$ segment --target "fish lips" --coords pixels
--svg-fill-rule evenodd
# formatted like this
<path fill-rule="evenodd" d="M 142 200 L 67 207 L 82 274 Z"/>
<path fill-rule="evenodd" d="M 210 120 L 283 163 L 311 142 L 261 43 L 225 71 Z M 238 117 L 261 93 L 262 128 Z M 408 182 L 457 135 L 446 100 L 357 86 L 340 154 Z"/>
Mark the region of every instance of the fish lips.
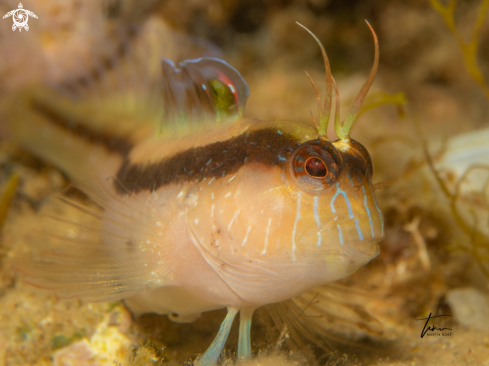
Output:
<path fill-rule="evenodd" d="M 301 245 L 303 252 L 309 252 L 313 255 L 325 258 L 327 262 L 353 262 L 362 265 L 366 263 L 378 256 L 380 252 L 380 248 L 378 244 L 383 238 L 382 236 L 371 238 L 365 238 L 362 240 L 359 238 L 352 238 L 341 242 L 336 235 L 332 235 L 329 227 L 319 231 L 315 230 L 308 231 L 303 233 L 298 241 Z M 322 238 L 320 247 L 317 244 L 318 233 Z"/>
<path fill-rule="evenodd" d="M 367 263 L 379 255 L 380 251 L 380 248 L 377 241 L 373 240 L 369 240 L 367 241 L 353 241 L 345 243 L 340 247 L 334 247 L 324 250 L 323 254 L 328 262 L 345 262 L 353 264 L 362 265 Z"/>

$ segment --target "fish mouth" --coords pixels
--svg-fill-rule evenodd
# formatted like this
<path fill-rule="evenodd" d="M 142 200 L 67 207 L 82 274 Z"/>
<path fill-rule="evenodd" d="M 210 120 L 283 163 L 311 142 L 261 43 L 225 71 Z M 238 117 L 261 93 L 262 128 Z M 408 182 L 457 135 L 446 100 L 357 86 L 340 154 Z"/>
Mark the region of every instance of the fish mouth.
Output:
<path fill-rule="evenodd" d="M 359 264 L 363 264 L 367 263 L 376 257 L 380 254 L 380 247 L 376 240 L 361 241 L 353 240 L 352 241 L 346 242 L 340 251 L 342 255 L 346 257 L 350 260 Z"/>
<path fill-rule="evenodd" d="M 353 239 L 342 242 L 344 243 L 334 241 L 320 247 L 310 244 L 315 242 L 309 238 L 303 236 L 304 251 L 309 252 L 322 252 L 323 255 L 327 255 L 331 259 L 336 258 L 341 261 L 346 260 L 357 262 L 366 263 L 376 257 L 380 254 L 380 247 L 378 244 L 382 238 L 373 238 L 361 240 L 359 239 Z M 317 238 L 317 231 L 314 235 L 310 235 L 313 239 Z"/>
<path fill-rule="evenodd" d="M 355 249 L 356 251 L 369 258 L 372 259 L 378 256 L 380 252 L 380 247 L 378 243 L 381 239 L 378 240 L 375 239 L 366 241 L 365 240 L 361 241 L 357 240 L 349 242 L 348 244 L 350 247 Z M 358 256 L 358 254 L 356 254 L 356 255 L 352 253 L 353 255 Z"/>
<path fill-rule="evenodd" d="M 369 237 L 365 235 L 357 235 L 358 231 L 353 226 L 353 230 L 345 228 L 345 224 L 350 223 L 352 220 L 349 218 L 342 220 L 330 220 L 319 227 L 312 224 L 306 228 L 298 235 L 297 242 L 302 244 L 303 250 L 308 251 L 320 251 L 327 254 L 332 259 L 333 257 L 344 258 L 341 260 L 350 260 L 360 263 L 366 263 L 380 254 L 380 248 L 378 244 L 385 236 L 378 234 Z"/>
<path fill-rule="evenodd" d="M 343 247 L 339 248 L 337 247 L 326 250 L 321 253 L 323 259 L 324 259 L 329 263 L 347 264 L 352 268 L 357 268 L 368 263 L 380 254 L 380 247 L 377 241 L 373 240 L 367 241 L 353 241 L 346 243 Z"/>

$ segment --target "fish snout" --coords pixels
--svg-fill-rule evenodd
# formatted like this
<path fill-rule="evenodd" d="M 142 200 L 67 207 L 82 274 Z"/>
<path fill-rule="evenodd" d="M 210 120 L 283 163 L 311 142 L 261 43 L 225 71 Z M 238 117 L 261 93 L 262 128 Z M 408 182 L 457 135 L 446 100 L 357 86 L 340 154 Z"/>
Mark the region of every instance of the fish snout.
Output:
<path fill-rule="evenodd" d="M 338 217 L 338 219 L 331 221 L 315 230 L 311 230 L 308 234 L 303 235 L 303 243 L 307 241 L 309 245 L 313 242 L 325 249 L 335 250 L 343 255 L 356 260 L 367 262 L 375 257 L 381 252 L 378 243 L 384 238 L 383 227 L 378 226 L 374 227 L 368 221 L 361 217 L 358 219 L 346 217 Z"/>

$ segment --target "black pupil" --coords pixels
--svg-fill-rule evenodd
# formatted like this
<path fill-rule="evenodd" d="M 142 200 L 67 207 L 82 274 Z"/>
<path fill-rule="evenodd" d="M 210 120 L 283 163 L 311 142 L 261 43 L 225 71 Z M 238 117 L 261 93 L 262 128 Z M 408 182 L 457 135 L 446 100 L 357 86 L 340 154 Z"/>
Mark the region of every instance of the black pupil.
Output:
<path fill-rule="evenodd" d="M 310 158 L 306 161 L 305 166 L 306 171 L 310 176 L 315 177 L 325 177 L 327 173 L 327 168 L 325 164 L 321 159 L 315 157 L 311 157 L 313 158 Z"/>

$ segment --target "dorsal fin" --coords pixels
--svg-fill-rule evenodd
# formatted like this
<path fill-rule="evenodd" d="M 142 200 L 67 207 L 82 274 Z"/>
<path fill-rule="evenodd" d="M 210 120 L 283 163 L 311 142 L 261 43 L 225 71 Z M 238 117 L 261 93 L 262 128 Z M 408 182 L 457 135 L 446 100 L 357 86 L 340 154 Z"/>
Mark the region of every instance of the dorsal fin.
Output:
<path fill-rule="evenodd" d="M 176 130 L 173 123 L 168 123 L 164 112 L 177 109 L 165 97 L 166 84 L 174 89 L 174 77 L 167 82 L 163 74 L 165 68 L 161 67 L 162 57 L 179 61 L 201 57 L 219 57 L 221 53 L 215 46 L 206 41 L 176 33 L 168 28 L 164 23 L 152 19 L 128 35 L 122 34 L 117 45 L 92 58 L 87 65 L 75 71 L 62 66 L 58 66 L 60 76 L 47 82 L 52 91 L 46 92 L 53 98 L 47 98 L 45 90 L 36 95 L 36 101 L 49 104 L 50 109 L 57 110 L 62 109 L 66 116 L 74 115 L 88 127 L 115 136 L 124 136 L 136 143 L 154 133 L 156 138 L 167 138 L 189 133 L 180 128 Z M 195 71 L 192 65 L 186 66 L 194 79 L 203 73 L 207 76 L 214 75 L 209 71 L 203 71 L 200 62 Z M 223 67 L 223 75 L 229 75 L 233 83 L 235 73 L 241 78 L 231 67 L 232 72 Z M 194 61 L 184 61 L 180 64 L 192 63 Z M 224 62 L 215 61 L 220 67 Z M 210 65 L 205 70 L 213 69 Z"/>
<path fill-rule="evenodd" d="M 209 124 L 219 124 L 234 120 L 242 116 L 249 93 L 248 86 L 237 70 L 222 60 L 214 58 L 198 58 L 200 59 L 182 61 L 177 68 L 171 60 L 162 59 L 164 108 L 164 118 L 163 127 L 168 127 L 178 134 Z"/>

